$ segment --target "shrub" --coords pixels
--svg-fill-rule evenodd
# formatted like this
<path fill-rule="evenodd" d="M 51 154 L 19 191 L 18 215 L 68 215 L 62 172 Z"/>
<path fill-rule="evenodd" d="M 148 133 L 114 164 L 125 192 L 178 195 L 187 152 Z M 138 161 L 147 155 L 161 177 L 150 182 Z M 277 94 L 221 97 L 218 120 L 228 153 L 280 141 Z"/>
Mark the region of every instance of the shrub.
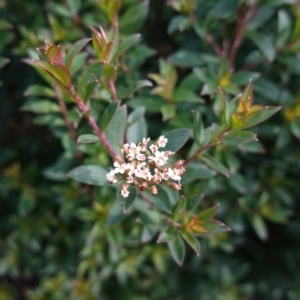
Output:
<path fill-rule="evenodd" d="M 298 91 L 299 5 L 293 1 L 224 1 L 170 0 L 167 4 L 162 1 L 114 0 L 49 2 L 24 5 L 18 0 L 6 3 L 2 10 L 8 21 L 2 19 L 2 55 L 12 61 L 2 69 L 7 74 L 3 80 L 7 104 L 16 98 L 17 104 L 9 104 L 4 122 L 1 178 L 3 209 L 0 227 L 2 232 L 0 274 L 0 294 L 3 299 L 171 299 L 299 299 L 299 263 L 297 229 L 300 223 L 297 207 L 299 164 L 298 143 L 300 132 Z M 3 67 L 8 60 L 1 59 L 0 63 Z"/>

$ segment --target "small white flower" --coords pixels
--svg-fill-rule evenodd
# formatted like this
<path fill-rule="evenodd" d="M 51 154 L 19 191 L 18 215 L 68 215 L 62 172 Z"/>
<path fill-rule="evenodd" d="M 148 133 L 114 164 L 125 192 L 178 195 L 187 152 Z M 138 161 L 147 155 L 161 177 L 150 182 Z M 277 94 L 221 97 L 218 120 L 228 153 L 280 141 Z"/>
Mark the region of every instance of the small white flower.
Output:
<path fill-rule="evenodd" d="M 181 176 L 179 176 L 178 171 L 179 170 L 174 169 L 174 170 L 170 168 L 168 170 L 168 174 L 170 178 L 176 181 L 180 181 L 181 180 Z"/>
<path fill-rule="evenodd" d="M 117 162 L 114 162 L 115 170 L 114 168 L 114 173 L 117 174 L 119 173 L 124 174 L 125 170 L 125 165 L 127 164 L 121 164 Z"/>
<path fill-rule="evenodd" d="M 158 147 L 156 145 L 152 144 L 149 148 L 152 152 L 153 153 L 155 154 L 158 150 Z"/>
<path fill-rule="evenodd" d="M 114 170 L 111 170 L 106 176 L 107 180 L 111 183 L 116 183 L 118 181 L 116 176 L 115 175 Z"/>
<path fill-rule="evenodd" d="M 158 146 L 158 147 L 162 148 L 165 147 L 168 141 L 168 139 L 163 136 L 160 136 L 157 142 Z"/>
<path fill-rule="evenodd" d="M 129 195 L 130 194 L 128 190 L 128 185 L 126 184 L 122 184 L 121 191 L 121 195 L 125 198 L 127 198 Z"/>

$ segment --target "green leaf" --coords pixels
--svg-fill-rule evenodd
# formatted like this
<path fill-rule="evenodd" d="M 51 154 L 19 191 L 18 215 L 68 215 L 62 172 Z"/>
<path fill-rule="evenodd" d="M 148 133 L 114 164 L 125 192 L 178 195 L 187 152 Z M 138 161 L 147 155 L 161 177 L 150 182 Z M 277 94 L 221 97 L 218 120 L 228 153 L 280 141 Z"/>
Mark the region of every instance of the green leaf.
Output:
<path fill-rule="evenodd" d="M 279 49 L 285 45 L 288 41 L 291 36 L 292 30 L 292 21 L 289 14 L 284 10 L 279 10 L 278 13 L 278 26 L 277 33 L 276 48 Z"/>
<path fill-rule="evenodd" d="M 230 139 L 245 140 L 245 141 L 249 140 L 258 141 L 257 136 L 255 133 L 248 131 L 230 131 L 226 133 L 225 132 L 224 137 L 223 135 L 224 139 Z"/>
<path fill-rule="evenodd" d="M 180 211 L 185 210 L 187 204 L 187 200 L 186 198 L 182 196 L 173 210 L 172 217 L 173 215 L 172 219 L 175 221 L 178 221 L 181 217 Z"/>
<path fill-rule="evenodd" d="M 177 232 L 178 232 L 177 228 L 173 226 L 169 226 L 165 228 L 159 235 L 157 242 L 158 243 L 168 242 L 172 240 L 177 236 Z"/>
<path fill-rule="evenodd" d="M 254 214 L 254 215 L 250 217 L 250 219 L 252 223 L 252 225 L 255 231 L 259 237 L 260 239 L 264 241 L 268 239 L 268 231 L 265 223 L 263 219 L 260 215 L 256 214 Z"/>
<path fill-rule="evenodd" d="M 300 141 L 300 120 L 298 120 L 300 119 L 296 120 L 290 123 L 290 127 L 291 131 L 295 137 L 297 137 Z"/>
<path fill-rule="evenodd" d="M 113 203 L 110 209 L 109 210 L 107 218 L 107 225 L 111 226 L 119 222 L 125 218 L 126 216 L 123 212 L 118 202 L 117 201 L 113 201 Z"/>
<path fill-rule="evenodd" d="M 86 45 L 91 39 L 92 38 L 85 38 L 80 40 L 76 42 L 75 42 L 69 50 L 65 58 L 65 65 L 68 70 L 70 70 L 72 63 L 75 57 Z"/>
<path fill-rule="evenodd" d="M 252 40 L 264 55 L 268 60 L 270 62 L 272 62 L 274 59 L 276 55 L 276 53 L 274 43 L 272 37 L 268 35 L 263 35 L 259 33 L 251 31 L 252 32 L 248 31 L 246 35 Z"/>
<path fill-rule="evenodd" d="M 202 146 L 204 142 L 204 128 L 202 119 L 201 114 L 198 110 L 194 110 L 192 111 L 193 117 L 193 137 L 196 143 L 200 146 Z"/>
<path fill-rule="evenodd" d="M 182 179 L 181 183 L 184 184 L 186 184 L 196 180 L 200 180 L 207 179 L 216 175 L 217 173 L 213 170 L 209 168 L 204 164 L 199 162 L 191 162 L 193 163 L 189 163 L 186 168 L 186 171 L 183 176 Z"/>
<path fill-rule="evenodd" d="M 196 253 L 198 257 L 199 256 L 200 256 L 201 247 L 199 242 L 197 238 L 191 233 L 187 231 L 183 231 L 182 230 L 181 235 L 183 238 Z"/>
<path fill-rule="evenodd" d="M 94 74 L 88 73 L 90 74 L 83 73 L 79 81 L 78 87 L 77 91 L 84 103 L 86 104 L 90 98 L 92 94 L 98 83 L 98 81 Z"/>
<path fill-rule="evenodd" d="M 151 81 L 147 80 L 139 80 L 132 84 L 128 87 L 117 87 L 118 93 L 118 99 L 122 100 L 123 99 L 128 98 L 133 95 L 136 91 L 143 88 L 144 87 L 152 87 L 153 85 Z"/>
<path fill-rule="evenodd" d="M 168 61 L 175 66 L 182 67 L 191 68 L 204 65 L 205 64 L 205 60 L 204 60 L 202 55 L 195 51 L 189 50 L 179 50 L 168 57 Z"/>
<path fill-rule="evenodd" d="M 4 67 L 4 66 L 10 62 L 10 60 L 9 59 L 4 57 L 0 57 L 0 69 Z"/>
<path fill-rule="evenodd" d="M 178 102 L 191 102 L 200 103 L 204 101 L 194 92 L 190 90 L 184 89 L 176 89 L 173 95 L 173 101 Z"/>
<path fill-rule="evenodd" d="M 150 191 L 145 191 L 145 193 L 151 202 L 158 207 L 168 213 L 172 212 L 171 211 L 171 203 L 169 195 L 167 191 L 160 186 L 157 186 L 158 193 L 156 196 L 152 195 Z"/>
<path fill-rule="evenodd" d="M 115 61 L 122 55 L 123 55 L 126 50 L 136 43 L 137 43 L 141 36 L 140 34 L 136 34 L 124 38 L 120 44 L 118 46 L 114 52 L 112 52 L 110 56 L 111 56 L 108 60 L 109 64 L 113 64 L 117 62 Z"/>
<path fill-rule="evenodd" d="M 96 185 L 101 186 L 108 183 L 106 177 L 106 173 L 107 175 L 108 171 L 100 166 L 94 165 L 88 165 L 84 166 L 76 167 L 67 174 L 67 176 L 77 181 L 92 185 Z"/>
<path fill-rule="evenodd" d="M 128 123 L 130 124 L 127 129 L 126 134 L 128 143 L 134 143 L 136 144 L 141 141 L 145 137 L 147 137 L 147 126 L 146 121 L 144 117 L 145 109 L 144 107 L 140 107 L 136 109 L 129 115 L 128 119 Z"/>
<path fill-rule="evenodd" d="M 217 213 L 220 206 L 220 204 L 216 204 L 216 205 L 207 209 L 203 211 L 197 215 L 199 220 L 202 221 L 206 221 L 212 219 Z"/>
<path fill-rule="evenodd" d="M 126 214 L 128 210 L 134 202 L 136 200 L 138 192 L 137 191 L 137 187 L 130 185 L 128 186 L 129 196 L 125 198 L 121 195 L 121 193 L 122 185 L 120 185 L 117 190 L 116 198 L 123 211 L 124 214 Z"/>
<path fill-rule="evenodd" d="M 24 93 L 24 96 L 41 96 L 52 97 L 56 97 L 55 92 L 51 89 L 45 86 L 40 85 L 36 84 L 34 85 L 32 85 L 27 88 Z"/>
<path fill-rule="evenodd" d="M 188 17 L 183 15 L 181 15 L 173 17 L 169 23 L 167 30 L 167 31 L 169 35 L 173 33 L 178 30 L 179 32 L 183 32 L 184 30 L 188 28 L 192 25 L 192 21 L 191 18 Z"/>
<path fill-rule="evenodd" d="M 109 105 L 104 112 L 101 117 L 99 127 L 101 131 L 105 131 L 109 125 L 117 110 L 120 103 L 120 101 L 116 101 L 109 104 Z"/>
<path fill-rule="evenodd" d="M 102 62 L 96 62 L 92 64 L 83 72 L 82 77 L 86 75 L 87 74 L 93 74 L 96 78 L 98 80 L 100 79 L 103 72 L 103 67 L 104 67 Z"/>
<path fill-rule="evenodd" d="M 121 148 L 123 144 L 124 134 L 126 126 L 127 114 L 127 109 L 126 105 L 124 105 L 118 109 L 117 110 L 111 119 L 105 131 L 105 134 L 108 140 L 113 148 L 117 153 L 121 155 Z"/>
<path fill-rule="evenodd" d="M 232 75 L 231 80 L 231 82 L 237 85 L 247 85 L 251 79 L 252 81 L 260 77 L 260 73 L 256 72 L 248 72 L 244 71 L 246 72 L 238 72 Z"/>
<path fill-rule="evenodd" d="M 229 173 L 227 168 L 218 160 L 215 158 L 207 154 L 203 154 L 200 158 L 201 158 L 201 160 L 214 170 L 226 176 L 227 177 L 229 177 Z"/>
<path fill-rule="evenodd" d="M 281 107 L 277 106 L 265 106 L 263 109 L 246 117 L 245 119 L 245 123 L 234 129 L 246 129 L 254 126 L 268 119 L 269 118 L 281 109 Z"/>
<path fill-rule="evenodd" d="M 187 141 L 191 134 L 192 130 L 190 129 L 175 129 L 173 130 L 168 132 L 164 134 L 165 138 L 169 139 L 168 140 L 167 144 L 164 149 L 164 151 L 169 150 L 175 152 L 179 150 Z"/>
<path fill-rule="evenodd" d="M 175 114 L 175 109 L 176 109 L 174 105 L 164 105 L 160 107 L 163 118 L 163 121 L 166 121 L 172 118 Z"/>
<path fill-rule="evenodd" d="M 182 239 L 178 234 L 177 237 L 171 241 L 168 242 L 168 246 L 171 254 L 176 263 L 180 266 L 182 266 L 184 260 L 185 254 L 185 245 Z"/>
<path fill-rule="evenodd" d="M 214 2 L 215 4 L 213 8 L 210 13 L 211 17 L 216 18 L 220 18 L 222 19 L 229 18 L 235 15 L 236 13 L 237 8 L 239 4 L 239 1 L 237 0 L 220 0 L 222 1 Z"/>
<path fill-rule="evenodd" d="M 80 135 L 77 140 L 77 144 L 81 144 L 94 143 L 98 141 L 99 141 L 99 137 L 93 134 L 82 134 L 84 135 Z"/>
<path fill-rule="evenodd" d="M 159 112 L 161 111 L 161 107 L 165 104 L 165 100 L 160 97 L 154 96 L 149 97 L 145 96 L 139 96 L 141 97 L 137 97 L 127 102 L 130 108 L 136 108 L 142 106 L 146 108 L 147 112 Z"/>
<path fill-rule="evenodd" d="M 21 107 L 21 110 L 25 111 L 29 111 L 31 112 L 44 114 L 53 113 L 57 113 L 61 111 L 59 106 L 57 103 L 47 100 L 45 100 L 33 98 L 31 99 L 27 100 L 25 105 Z"/>
<path fill-rule="evenodd" d="M 145 2 L 139 4 L 133 5 L 128 9 L 122 15 L 119 20 L 119 28 L 121 28 L 123 34 L 124 33 L 129 34 L 137 32 L 142 26 L 144 23 L 147 17 L 149 9 L 149 2 L 147 1 L 143 1 Z"/>

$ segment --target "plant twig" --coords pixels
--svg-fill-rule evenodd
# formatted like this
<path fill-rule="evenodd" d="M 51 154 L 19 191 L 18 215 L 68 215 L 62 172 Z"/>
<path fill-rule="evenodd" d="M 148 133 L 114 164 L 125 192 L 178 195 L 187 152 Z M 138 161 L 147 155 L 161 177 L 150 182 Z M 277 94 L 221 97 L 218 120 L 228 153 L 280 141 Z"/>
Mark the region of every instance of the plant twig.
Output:
<path fill-rule="evenodd" d="M 57 100 L 60 107 L 61 112 L 63 116 L 65 123 L 70 135 L 71 139 L 76 142 L 77 138 L 77 135 L 75 130 L 70 119 L 69 118 L 67 113 L 68 113 L 67 107 L 62 97 L 62 94 L 60 90 L 56 84 L 55 83 L 54 88 L 56 95 Z"/>
<path fill-rule="evenodd" d="M 184 164 L 186 165 L 195 160 L 199 154 L 203 153 L 204 152 L 213 146 L 214 144 L 215 143 L 211 142 L 209 143 L 203 147 L 197 150 L 195 154 L 194 154 L 189 158 L 186 160 L 185 160 Z"/>
<path fill-rule="evenodd" d="M 106 147 L 110 154 L 113 158 L 117 156 L 118 155 L 116 151 L 113 148 L 107 139 L 105 135 L 99 128 L 92 115 L 88 113 L 88 109 L 89 110 L 82 100 L 79 95 L 75 93 L 74 88 L 71 88 L 71 93 L 72 91 L 73 96 L 76 101 L 77 106 L 82 113 L 85 114 L 87 113 L 86 118 L 88 122 L 95 132 L 104 146 Z"/>
<path fill-rule="evenodd" d="M 112 100 L 114 101 L 118 100 L 115 86 L 113 79 L 110 79 L 108 83 L 109 83 L 109 87 L 111 92 Z"/>
<path fill-rule="evenodd" d="M 208 32 L 205 33 L 205 38 L 207 42 L 211 45 L 216 53 L 219 57 L 223 57 L 224 56 L 222 48 L 218 45 L 213 36 Z"/>

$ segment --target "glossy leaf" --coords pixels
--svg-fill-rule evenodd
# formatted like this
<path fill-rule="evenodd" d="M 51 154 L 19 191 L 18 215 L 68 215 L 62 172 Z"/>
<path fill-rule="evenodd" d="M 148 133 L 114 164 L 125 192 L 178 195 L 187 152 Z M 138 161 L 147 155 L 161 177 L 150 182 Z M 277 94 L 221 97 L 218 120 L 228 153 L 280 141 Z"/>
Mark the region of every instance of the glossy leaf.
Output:
<path fill-rule="evenodd" d="M 265 223 L 261 216 L 257 214 L 254 214 L 254 215 L 250 217 L 251 221 L 252 221 L 252 225 L 255 231 L 261 240 L 263 240 L 263 241 L 268 239 L 268 231 Z"/>
<path fill-rule="evenodd" d="M 228 170 L 220 161 L 213 157 L 207 154 L 203 154 L 201 157 L 201 160 L 207 164 L 210 167 L 214 170 L 226 176 L 227 177 L 229 177 L 229 173 Z"/>
<path fill-rule="evenodd" d="M 79 81 L 78 87 L 77 91 L 84 103 L 87 103 L 91 96 L 98 83 L 98 81 L 94 74 L 89 73 L 89 74 L 84 73 L 81 77 Z"/>
<path fill-rule="evenodd" d="M 93 134 L 82 134 L 84 135 L 80 135 L 77 140 L 77 144 L 83 144 L 94 143 L 98 141 L 99 141 L 99 137 Z"/>
<path fill-rule="evenodd" d="M 151 202 L 158 207 L 168 213 L 172 212 L 171 211 L 171 204 L 170 197 L 166 190 L 161 187 L 162 186 L 157 186 L 158 194 L 155 196 L 150 193 L 152 192 L 146 191 L 145 193 Z"/>
<path fill-rule="evenodd" d="M 105 131 L 105 135 L 115 151 L 120 154 L 121 154 L 121 148 L 123 144 L 124 134 L 126 126 L 127 116 L 127 109 L 126 105 L 123 105 L 123 106 L 117 109 L 117 110 L 111 119 Z"/>
<path fill-rule="evenodd" d="M 120 103 L 120 101 L 116 101 L 109 104 L 109 105 L 106 109 L 101 117 L 99 127 L 101 131 L 105 131 L 109 125 L 117 110 Z"/>
<path fill-rule="evenodd" d="M 190 129 L 175 129 L 173 130 L 168 132 L 164 134 L 165 138 L 169 139 L 168 140 L 168 142 L 165 148 L 164 147 L 164 151 L 169 150 L 175 152 L 179 150 L 187 141 L 191 134 L 192 130 Z"/>
<path fill-rule="evenodd" d="M 75 57 L 86 45 L 91 39 L 92 38 L 84 38 L 74 43 L 67 53 L 66 57 L 65 58 L 65 64 L 66 68 L 70 70 L 72 63 Z"/>
<path fill-rule="evenodd" d="M 53 113 L 57 113 L 61 111 L 61 110 L 58 104 L 54 102 L 47 100 L 38 99 L 32 98 L 34 99 L 30 99 L 30 101 L 27 101 L 25 105 L 21 107 L 21 110 L 25 111 L 29 111 L 31 112 L 44 114 Z"/>
<path fill-rule="evenodd" d="M 127 129 L 126 134 L 128 143 L 133 143 L 138 144 L 145 137 L 147 137 L 147 125 L 146 121 L 144 117 L 145 109 L 144 107 L 140 107 L 136 109 L 129 115 L 128 119 L 128 123 L 130 124 Z"/>
<path fill-rule="evenodd" d="M 137 198 L 137 187 L 130 185 L 128 186 L 129 196 L 125 198 L 121 195 L 121 191 L 122 185 L 120 185 L 120 186 L 117 190 L 116 198 L 123 211 L 124 214 L 126 214 L 128 210 Z"/>
<path fill-rule="evenodd" d="M 55 92 L 51 89 L 49 87 L 36 84 L 34 85 L 32 85 L 27 88 L 24 93 L 24 96 L 42 96 L 51 97 L 55 97 Z"/>
<path fill-rule="evenodd" d="M 159 235 L 157 242 L 158 243 L 168 242 L 174 239 L 177 235 L 177 231 L 178 231 L 176 227 L 172 226 L 169 226 L 165 228 Z"/>
<path fill-rule="evenodd" d="M 220 205 L 221 204 L 216 204 L 216 205 L 207 209 L 203 211 L 197 215 L 199 220 L 202 221 L 204 221 L 212 219 L 217 213 L 219 209 Z"/>
<path fill-rule="evenodd" d="M 189 50 L 179 50 L 171 55 L 168 59 L 174 66 L 182 67 L 191 68 L 204 65 L 205 61 L 202 55 L 195 51 Z"/>
<path fill-rule="evenodd" d="M 49 62 L 53 62 L 58 64 L 63 65 L 62 51 L 60 45 L 54 45 L 50 47 L 47 52 L 47 57 Z"/>
<path fill-rule="evenodd" d="M 255 133 L 248 131 L 229 131 L 228 133 L 224 134 L 224 139 L 229 139 L 246 140 L 252 140 L 257 141 L 257 135 Z"/>
<path fill-rule="evenodd" d="M 182 239 L 178 234 L 177 237 L 171 241 L 168 242 L 168 246 L 171 254 L 176 263 L 180 266 L 182 266 L 184 260 L 185 254 L 185 245 Z"/>
<path fill-rule="evenodd" d="M 141 27 L 144 23 L 147 17 L 149 9 L 149 4 L 148 0 L 143 2 L 135 5 L 133 5 L 126 10 L 119 20 L 119 25 L 122 30 L 123 33 L 129 34 L 137 32 Z"/>
<path fill-rule="evenodd" d="M 200 244 L 196 237 L 191 233 L 187 231 L 183 231 L 182 230 L 181 235 L 183 238 L 196 253 L 198 257 L 199 255 L 200 257 L 200 252 L 201 248 Z"/>
<path fill-rule="evenodd" d="M 193 162 L 189 164 L 188 164 L 186 168 L 186 171 L 183 176 L 182 179 L 181 183 L 184 184 L 186 184 L 196 180 L 200 180 L 207 179 L 216 175 L 218 173 L 216 172 L 210 168 L 205 164 L 198 162 Z"/>
<path fill-rule="evenodd" d="M 100 166 L 96 165 L 86 165 L 84 166 L 76 167 L 67 174 L 68 177 L 80 182 L 92 185 L 96 185 L 101 186 L 108 183 L 107 178 L 106 180 L 106 175 L 108 171 Z"/>
<path fill-rule="evenodd" d="M 204 127 L 201 114 L 199 111 L 195 110 L 192 111 L 193 117 L 193 137 L 196 143 L 200 146 L 202 146 L 204 142 Z"/>
<path fill-rule="evenodd" d="M 281 109 L 281 107 L 275 106 L 266 106 L 265 108 L 253 114 L 246 117 L 245 119 L 245 123 L 237 127 L 234 128 L 236 129 L 246 129 L 254 126 L 268 119 L 269 118 Z"/>
<path fill-rule="evenodd" d="M 141 35 L 140 34 L 136 34 L 127 37 L 123 39 L 116 49 L 116 51 L 112 53 L 111 52 L 111 56 L 108 61 L 113 64 L 117 62 L 115 61 L 120 58 L 121 54 L 122 56 L 126 50 L 136 43 L 140 39 Z"/>
<path fill-rule="evenodd" d="M 271 36 L 267 35 L 263 35 L 257 32 L 247 32 L 247 35 L 257 46 L 268 60 L 270 62 L 272 62 L 274 59 L 276 55 L 275 46 Z"/>

